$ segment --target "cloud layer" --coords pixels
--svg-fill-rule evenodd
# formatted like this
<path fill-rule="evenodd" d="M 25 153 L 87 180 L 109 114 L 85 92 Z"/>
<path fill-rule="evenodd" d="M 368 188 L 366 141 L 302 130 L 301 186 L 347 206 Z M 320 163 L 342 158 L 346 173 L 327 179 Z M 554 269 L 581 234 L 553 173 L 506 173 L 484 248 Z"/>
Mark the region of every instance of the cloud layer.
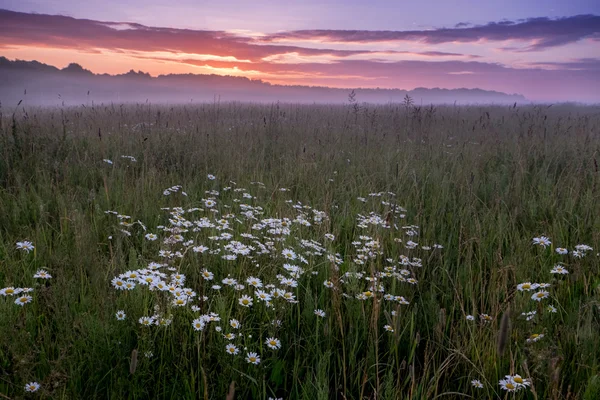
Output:
<path fill-rule="evenodd" d="M 52 63 L 64 59 L 63 63 L 79 62 L 95 72 L 115 72 L 116 65 L 158 73 L 181 72 L 225 74 L 258 78 L 275 83 L 327 85 L 341 87 L 394 87 L 406 89 L 417 87 L 477 87 L 508 92 L 520 92 L 532 99 L 600 101 L 599 79 L 600 59 L 589 55 L 600 54 L 600 16 L 582 15 L 556 19 L 532 18 L 526 20 L 491 22 L 477 27 L 463 22 L 454 27 L 427 30 L 395 31 L 304 30 L 272 33 L 198 30 L 152 27 L 124 21 L 105 22 L 52 15 L 31 14 L 0 10 L 0 55 L 32 59 Z"/>

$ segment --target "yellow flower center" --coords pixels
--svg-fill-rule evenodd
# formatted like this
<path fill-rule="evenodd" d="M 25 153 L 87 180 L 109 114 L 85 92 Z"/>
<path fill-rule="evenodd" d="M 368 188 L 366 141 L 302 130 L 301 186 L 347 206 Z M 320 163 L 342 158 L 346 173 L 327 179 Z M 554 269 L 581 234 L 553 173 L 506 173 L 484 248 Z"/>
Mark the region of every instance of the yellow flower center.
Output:
<path fill-rule="evenodd" d="M 520 377 L 514 377 L 513 380 L 517 383 L 521 384 L 523 383 L 523 379 Z"/>
<path fill-rule="evenodd" d="M 506 384 L 506 388 L 511 389 L 511 390 L 515 388 L 515 386 L 513 385 L 514 384 L 508 383 Z"/>
<path fill-rule="evenodd" d="M 255 362 L 256 360 L 256 358 L 255 357 L 251 357 L 249 358 L 251 362 Z"/>

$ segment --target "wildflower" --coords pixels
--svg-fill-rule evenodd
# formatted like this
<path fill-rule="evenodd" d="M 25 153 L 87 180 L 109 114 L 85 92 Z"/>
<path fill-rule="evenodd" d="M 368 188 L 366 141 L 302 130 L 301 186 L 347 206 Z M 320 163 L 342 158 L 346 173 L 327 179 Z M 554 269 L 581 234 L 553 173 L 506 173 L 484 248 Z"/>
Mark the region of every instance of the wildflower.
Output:
<path fill-rule="evenodd" d="M 562 248 L 560 247 L 555 249 L 556 253 L 561 254 L 559 255 L 564 255 L 568 254 L 568 250 L 566 248 Z"/>
<path fill-rule="evenodd" d="M 240 305 L 245 306 L 243 307 L 248 307 L 252 306 L 253 302 L 253 299 L 250 297 L 246 295 L 243 295 L 238 301 Z"/>
<path fill-rule="evenodd" d="M 28 253 L 34 249 L 32 242 L 28 241 L 24 241 L 22 242 L 17 242 L 16 245 L 16 249 L 22 250 Z"/>
<path fill-rule="evenodd" d="M 192 325 L 195 331 L 201 331 L 204 329 L 205 325 L 205 324 L 204 320 L 200 318 L 197 318 L 192 321 Z"/>
<path fill-rule="evenodd" d="M 229 354 L 233 355 L 237 355 L 239 352 L 239 350 L 234 344 L 230 343 L 226 345 L 226 352 Z"/>
<path fill-rule="evenodd" d="M 15 304 L 20 305 L 22 306 L 31 302 L 32 301 L 32 297 L 28 295 L 24 295 L 19 297 L 15 300 Z"/>
<path fill-rule="evenodd" d="M 12 296 L 20 293 L 23 290 L 17 289 L 16 289 L 13 287 L 7 287 L 0 290 L 0 295 L 5 296 Z"/>
<path fill-rule="evenodd" d="M 527 321 L 529 321 L 533 319 L 537 313 L 537 311 L 532 311 L 528 312 L 524 312 L 520 314 L 523 316 L 525 316 Z"/>
<path fill-rule="evenodd" d="M 476 379 L 474 380 L 472 380 L 471 383 L 473 387 L 480 389 L 484 387 L 481 381 Z"/>
<path fill-rule="evenodd" d="M 145 235 L 145 238 L 150 241 L 153 241 L 157 240 L 158 236 L 157 235 L 152 233 L 149 233 Z"/>
<path fill-rule="evenodd" d="M 295 260 L 297 257 L 296 253 L 293 250 L 289 249 L 284 249 L 282 252 L 283 257 L 286 259 L 291 260 Z"/>
<path fill-rule="evenodd" d="M 147 358 L 152 358 L 154 354 L 153 353 L 152 351 L 146 351 L 145 353 L 144 351 L 144 356 Z"/>
<path fill-rule="evenodd" d="M 231 340 L 235 339 L 236 335 L 237 334 L 231 333 L 226 333 L 228 334 L 223 334 L 223 337 L 226 339 Z"/>
<path fill-rule="evenodd" d="M 33 393 L 39 390 L 40 388 L 40 384 L 36 382 L 30 382 L 26 384 L 24 388 L 26 392 Z"/>
<path fill-rule="evenodd" d="M 528 291 L 537 289 L 539 286 L 539 284 L 535 283 L 532 284 L 531 282 L 526 282 L 518 285 L 517 286 L 517 290 L 522 291 Z"/>
<path fill-rule="evenodd" d="M 35 278 L 42 279 L 51 279 L 52 277 L 48 272 L 42 269 L 39 269 L 33 277 Z"/>
<path fill-rule="evenodd" d="M 272 337 L 270 338 L 268 338 L 265 343 L 270 348 L 276 350 L 280 348 L 281 348 L 281 344 L 280 340 Z"/>
<path fill-rule="evenodd" d="M 492 317 L 487 314 L 480 314 L 480 316 L 481 320 L 485 322 L 489 322 L 492 321 Z"/>
<path fill-rule="evenodd" d="M 111 165 L 113 164 L 113 161 L 109 159 L 103 159 L 103 162 L 107 163 Z"/>
<path fill-rule="evenodd" d="M 549 238 L 544 236 L 539 237 L 533 238 L 533 244 L 535 245 L 539 245 L 545 248 L 551 244 L 551 242 Z"/>
<path fill-rule="evenodd" d="M 248 284 L 257 288 L 259 288 L 263 286 L 261 280 L 257 278 L 253 277 L 249 277 L 246 281 Z"/>
<path fill-rule="evenodd" d="M 557 265 L 553 267 L 553 268 L 550 272 L 553 274 L 567 274 L 570 272 L 560 265 Z"/>
<path fill-rule="evenodd" d="M 557 309 L 552 305 L 548 305 L 547 310 L 548 312 L 553 313 L 557 313 Z"/>
<path fill-rule="evenodd" d="M 142 317 L 138 320 L 141 325 L 146 326 L 151 326 L 154 322 L 154 317 L 149 317 L 145 316 L 143 317 Z"/>
<path fill-rule="evenodd" d="M 549 292 L 543 290 L 535 293 L 531 296 L 532 300 L 539 301 L 548 297 L 549 297 Z"/>
<path fill-rule="evenodd" d="M 517 385 L 509 379 L 504 379 L 499 381 L 499 386 L 500 384 L 501 388 L 509 392 L 513 392 L 519 389 Z"/>
<path fill-rule="evenodd" d="M 216 178 L 214 175 L 210 174 L 208 174 L 207 177 L 209 180 L 215 180 Z"/>
<path fill-rule="evenodd" d="M 257 353 L 253 352 L 249 352 L 246 357 L 246 361 L 249 363 L 257 365 L 260 363 L 260 358 Z"/>
<path fill-rule="evenodd" d="M 126 313 L 122 310 L 118 310 L 115 315 L 117 320 L 121 321 L 126 319 Z"/>
<path fill-rule="evenodd" d="M 474 321 L 475 319 L 476 318 L 472 315 L 468 315 L 467 314 L 466 319 L 470 321 Z"/>
<path fill-rule="evenodd" d="M 335 240 L 335 236 L 332 234 L 328 233 L 324 235 L 326 239 L 330 240 L 331 241 Z"/>
<path fill-rule="evenodd" d="M 326 281 L 324 281 L 324 286 L 328 288 L 332 288 L 334 285 L 332 284 L 334 283 L 328 280 Z"/>
<path fill-rule="evenodd" d="M 528 343 L 536 342 L 540 340 L 544 337 L 544 334 L 533 334 L 525 341 Z"/>
<path fill-rule="evenodd" d="M 181 307 L 186 305 L 188 301 L 188 297 L 184 295 L 182 295 L 177 297 L 173 300 L 172 304 L 176 306 Z"/>
<path fill-rule="evenodd" d="M 324 318 L 326 315 L 326 314 L 323 310 L 319 309 L 315 309 L 317 310 L 314 310 L 314 314 L 320 317 Z"/>
<path fill-rule="evenodd" d="M 386 331 L 391 332 L 393 333 L 394 331 L 393 327 L 389 325 L 385 325 L 384 328 Z"/>
<path fill-rule="evenodd" d="M 215 206 L 216 204 L 217 203 L 213 200 L 209 199 L 207 201 L 206 199 L 204 203 L 207 208 L 211 208 Z"/>
<path fill-rule="evenodd" d="M 512 376 L 508 375 L 504 377 L 507 379 L 511 379 L 516 384 L 518 388 L 522 388 L 530 385 L 532 383 L 527 379 L 525 379 L 518 375 L 519 374 Z"/>
<path fill-rule="evenodd" d="M 229 323 L 232 328 L 237 329 L 241 328 L 241 325 L 238 320 L 234 319 L 231 319 Z"/>
<path fill-rule="evenodd" d="M 125 283 L 124 281 L 120 279 L 115 277 L 111 282 L 111 283 L 116 289 L 123 290 L 125 289 Z"/>
<path fill-rule="evenodd" d="M 204 246 L 200 245 L 202 246 L 195 246 L 191 249 L 196 253 L 203 253 L 207 251 L 208 249 L 208 247 Z"/>

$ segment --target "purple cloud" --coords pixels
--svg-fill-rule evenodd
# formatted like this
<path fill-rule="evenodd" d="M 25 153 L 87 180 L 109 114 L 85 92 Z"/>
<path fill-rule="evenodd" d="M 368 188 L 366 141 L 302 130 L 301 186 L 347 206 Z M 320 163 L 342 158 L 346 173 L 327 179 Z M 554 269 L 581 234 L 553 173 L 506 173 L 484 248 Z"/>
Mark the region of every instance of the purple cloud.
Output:
<path fill-rule="evenodd" d="M 592 15 L 578 15 L 555 19 L 545 17 L 528 19 L 516 22 L 510 21 L 491 22 L 485 25 L 466 27 L 466 23 L 459 24 L 454 28 L 444 28 L 429 30 L 397 31 L 322 30 L 303 30 L 278 33 L 261 38 L 266 42 L 271 42 L 284 39 L 295 40 L 317 40 L 327 42 L 351 42 L 366 43 L 396 41 L 416 41 L 431 44 L 438 44 L 452 42 L 458 42 L 467 43 L 481 40 L 498 41 L 509 40 L 534 41 L 532 45 L 527 48 L 530 52 L 575 42 L 587 38 L 600 39 L 600 16 Z"/>

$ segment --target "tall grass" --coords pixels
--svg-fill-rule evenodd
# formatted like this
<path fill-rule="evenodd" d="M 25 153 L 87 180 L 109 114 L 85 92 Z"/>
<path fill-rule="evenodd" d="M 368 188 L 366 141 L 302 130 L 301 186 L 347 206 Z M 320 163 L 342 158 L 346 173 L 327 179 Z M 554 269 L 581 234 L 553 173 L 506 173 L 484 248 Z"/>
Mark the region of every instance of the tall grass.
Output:
<path fill-rule="evenodd" d="M 519 374 L 532 380 L 531 387 L 516 394 L 517 398 L 595 399 L 600 391 L 600 298 L 600 187 L 600 109 L 596 107 L 448 107 L 259 105 L 231 103 L 189 106 L 111 105 L 57 109 L 3 109 L 0 130 L 0 287 L 33 287 L 31 304 L 16 306 L 12 297 L 0 297 L 0 393 L 9 398 L 23 398 L 25 383 L 38 380 L 42 388 L 34 395 L 43 398 L 231 398 L 237 398 L 362 399 L 502 398 L 504 394 L 498 383 L 505 375 Z M 255 274 L 272 284 L 285 261 L 274 257 L 232 260 L 187 254 L 176 266 L 187 276 L 186 285 L 207 298 L 201 311 L 220 313 L 222 333 L 211 323 L 200 333 L 191 328 L 194 313 L 187 308 L 172 309 L 173 323 L 167 327 L 142 328 L 137 318 L 151 313 L 158 300 L 149 290 L 117 291 L 110 284 L 113 277 L 156 261 L 163 244 L 146 240 L 140 226 L 133 227 L 131 237 L 123 234 L 116 218 L 104 211 L 114 210 L 143 222 L 150 232 L 159 233 L 158 225 L 169 225 L 164 207 L 202 207 L 208 191 L 218 190 L 219 215 L 235 212 L 237 195 L 226 187 L 245 188 L 254 198 L 247 203 L 262 207 L 264 218 L 297 218 L 289 200 L 326 212 L 324 223 L 294 230 L 292 236 L 313 239 L 344 260 L 338 268 L 326 259 L 310 258 L 304 274 L 294 292 L 299 303 L 280 303 L 272 311 L 258 305 L 243 311 L 236 303 L 241 292 L 211 292 L 199 274 L 204 267 L 215 273 L 215 284 L 228 275 L 240 278 Z M 348 271 L 375 277 L 401 255 L 423 258 L 423 267 L 410 268 L 418 284 L 386 283 L 386 292 L 404 296 L 411 304 L 389 306 L 380 293 L 363 302 L 354 296 L 369 288 L 364 279 L 343 276 Z M 360 234 L 378 239 L 383 255 L 357 265 L 354 242 Z M 236 317 L 242 322 L 239 356 L 225 354 L 227 322 Z M 521 282 L 550 282 L 550 298 L 537 303 L 515 287 Z M 355 219 L 374 211 L 387 221 L 387 227 L 360 229 Z M 582 242 L 594 248 L 581 258 L 556 254 L 555 247 L 573 248 Z M 442 244 L 444 249 L 405 249 L 409 238 L 421 245 Z M 282 343 L 280 351 L 268 350 L 263 341 L 274 334 Z M 244 347 L 260 353 L 260 365 L 246 363 Z M 31 240 L 36 248 L 30 254 L 14 248 L 16 241 Z M 553 241 L 548 249 L 532 245 L 532 238 L 544 235 Z M 188 196 L 163 194 L 164 189 L 180 184 Z M 560 261 L 571 273 L 559 277 L 549 272 Z M 402 225 L 419 225 L 417 237 L 406 237 Z M 31 277 L 44 267 L 54 278 L 42 281 Z M 199 243 L 208 244 L 207 233 L 192 236 Z M 530 335 L 543 333 L 543 340 L 527 344 Z M 128 313 L 124 322 L 114 318 L 117 309 Z M 247 225 L 232 223 L 234 237 Z M 531 322 L 520 313 L 538 311 Z M 326 278 L 335 284 L 334 291 L 322 285 Z M 316 308 L 326 311 L 324 319 L 313 315 Z M 475 378 L 484 384 L 481 390 L 470 385 Z M 278 330 L 269 323 L 273 318 L 282 320 Z M 322 238 L 327 232 L 336 236 L 331 243 Z M 405 207 L 406 220 L 399 219 L 400 207 Z M 395 196 L 368 196 L 391 191 Z M 550 303 L 558 312 L 545 312 Z"/>

